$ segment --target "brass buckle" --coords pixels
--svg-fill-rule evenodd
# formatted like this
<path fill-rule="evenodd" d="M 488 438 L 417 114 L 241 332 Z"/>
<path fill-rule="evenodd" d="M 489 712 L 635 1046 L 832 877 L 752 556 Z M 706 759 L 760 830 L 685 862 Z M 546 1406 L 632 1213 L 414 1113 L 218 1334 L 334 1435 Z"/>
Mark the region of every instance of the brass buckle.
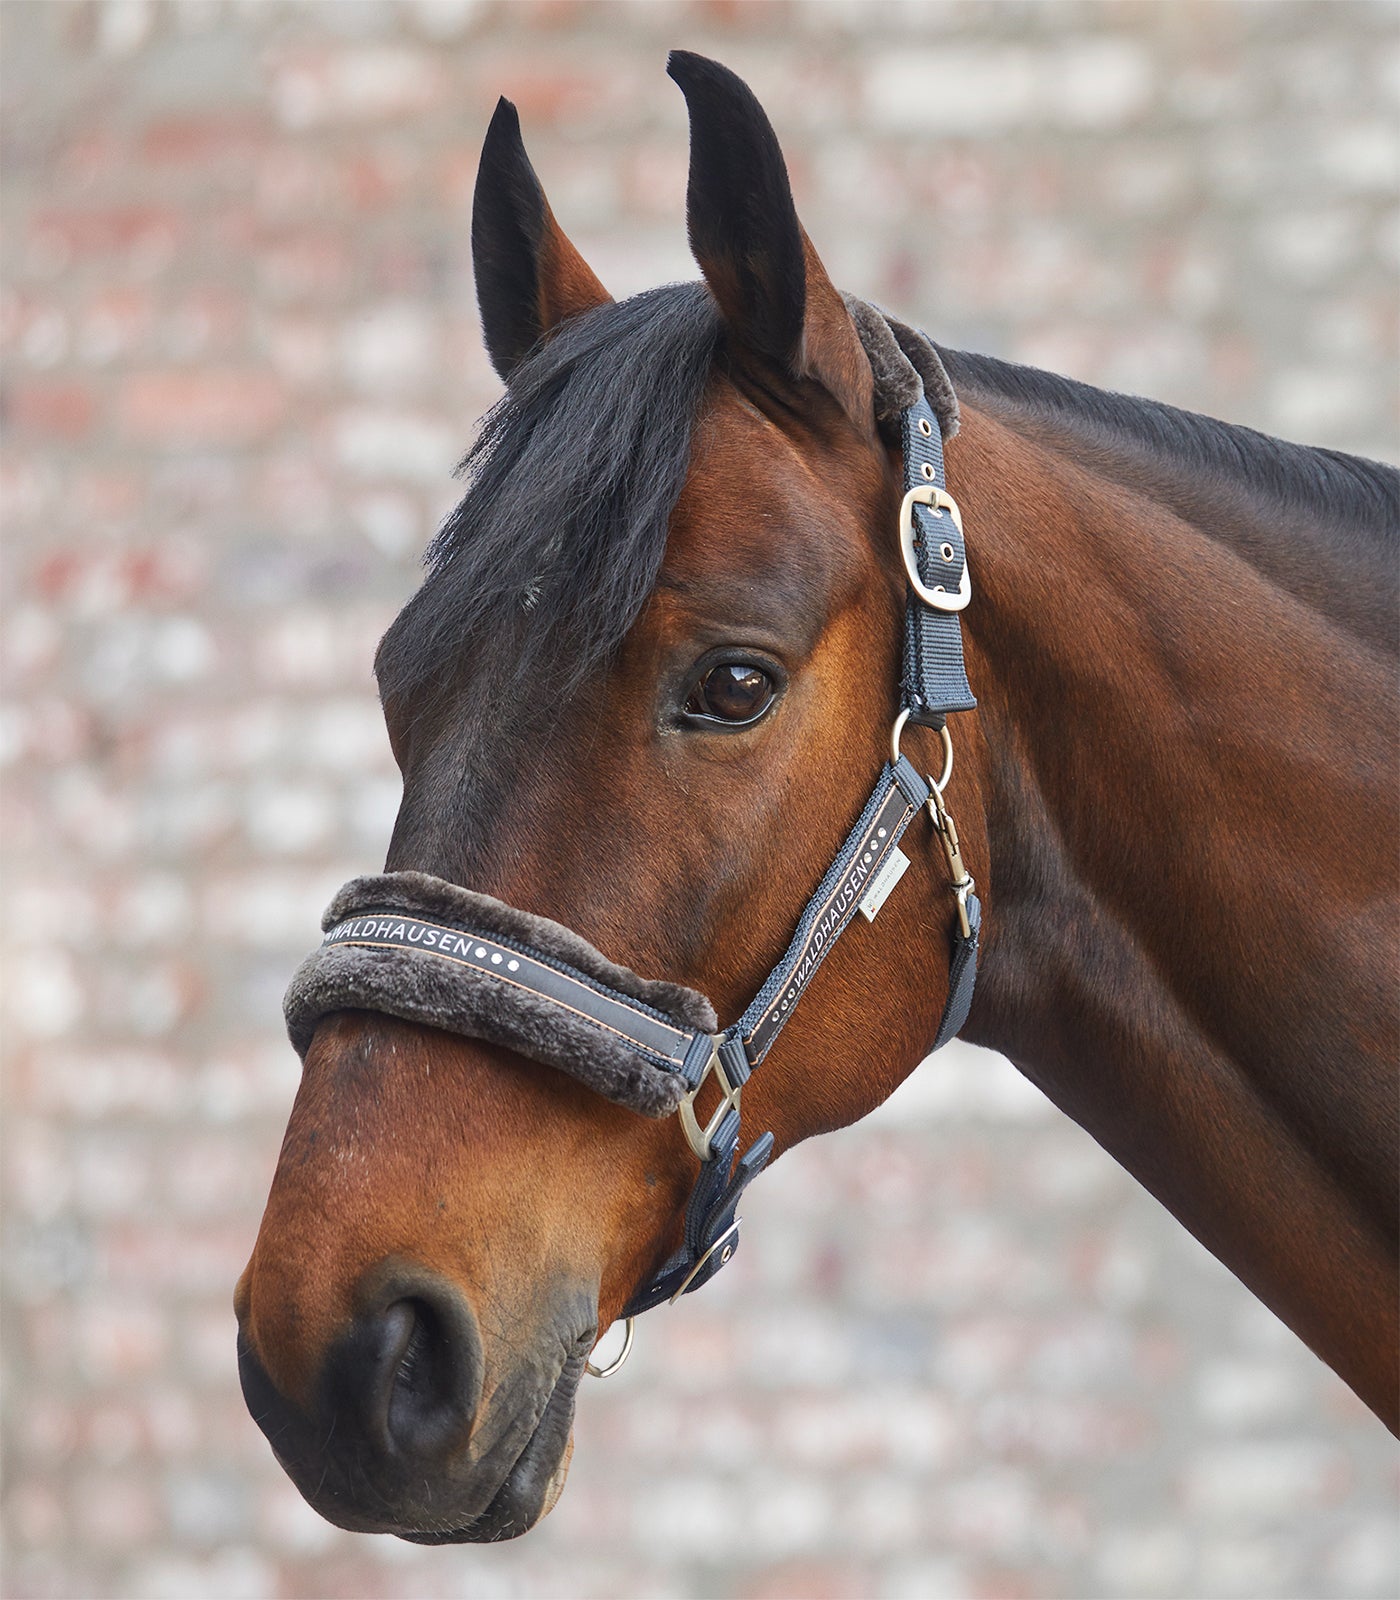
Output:
<path fill-rule="evenodd" d="M 904 565 L 909 583 L 922 602 L 930 607 L 945 613 L 957 613 L 968 605 L 972 593 L 970 576 L 965 554 L 962 573 L 956 594 L 936 585 L 929 587 L 919 574 L 916 551 L 917 535 L 912 511 L 917 504 L 930 507 L 936 516 L 947 510 L 958 531 L 962 535 L 962 520 L 958 504 L 947 491 L 934 485 L 917 485 L 904 495 L 900 511 L 899 532 Z"/>
<path fill-rule="evenodd" d="M 718 1053 L 724 1035 L 716 1035 L 712 1040 L 712 1052 L 699 1081 L 683 1098 L 676 1111 L 687 1141 L 692 1151 L 702 1163 L 710 1161 L 712 1153 L 712 1140 L 729 1108 L 740 1109 L 742 1085 L 735 1086 L 730 1083 Z M 722 1089 L 722 1098 L 706 1125 L 701 1130 L 694 1109 L 696 1098 L 713 1072 Z"/>

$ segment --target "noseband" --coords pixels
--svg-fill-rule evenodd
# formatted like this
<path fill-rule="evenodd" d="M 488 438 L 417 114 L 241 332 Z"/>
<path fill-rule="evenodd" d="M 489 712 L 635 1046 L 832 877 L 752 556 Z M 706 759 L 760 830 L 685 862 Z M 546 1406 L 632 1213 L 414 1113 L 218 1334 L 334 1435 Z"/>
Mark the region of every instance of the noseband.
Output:
<path fill-rule="evenodd" d="M 720 1030 L 708 999 L 679 985 L 643 979 L 611 962 L 573 930 L 429 875 L 406 871 L 353 880 L 334 899 L 324 918 L 325 941 L 295 974 L 284 1004 L 289 1034 L 303 1058 L 320 1019 L 340 1009 L 370 1009 L 496 1043 L 569 1073 L 619 1104 L 653 1117 L 675 1113 L 700 1169 L 686 1207 L 683 1243 L 623 1309 L 629 1325 L 623 1356 L 599 1376 L 615 1371 L 630 1348 L 634 1315 L 699 1288 L 732 1258 L 738 1242 L 740 1196 L 772 1156 L 773 1135 L 766 1131 L 740 1155 L 741 1096 L 836 942 L 860 912 L 871 924 L 909 864 L 898 844 L 915 815 L 925 806 L 949 863 L 957 913 L 951 925 L 949 992 L 933 1048 L 953 1037 L 966 1021 L 975 982 L 981 912 L 943 795 L 952 771 L 953 748 L 945 716 L 976 705 L 965 675 L 959 614 L 971 596 L 960 513 L 945 487 L 941 428 L 920 384 L 916 399 L 899 413 L 904 489 L 898 533 L 908 582 L 900 701 L 889 754 L 863 810 L 805 909 L 786 950 L 738 1021 Z M 940 731 L 944 761 L 938 779 L 922 777 L 900 750 L 901 731 L 910 721 Z M 696 1100 L 713 1078 L 720 1099 L 702 1126 Z"/>

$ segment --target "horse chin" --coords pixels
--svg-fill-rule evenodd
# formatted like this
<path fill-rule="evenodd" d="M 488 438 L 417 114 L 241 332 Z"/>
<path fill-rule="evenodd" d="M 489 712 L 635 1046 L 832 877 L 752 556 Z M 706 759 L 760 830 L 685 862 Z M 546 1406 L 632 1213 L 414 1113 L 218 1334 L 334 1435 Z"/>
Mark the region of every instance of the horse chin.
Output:
<path fill-rule="evenodd" d="M 268 1435 L 276 1458 L 313 1509 L 334 1524 L 353 1532 L 391 1534 L 418 1544 L 489 1543 L 520 1537 L 556 1505 L 565 1483 L 573 1451 L 573 1422 L 578 1389 L 593 1341 L 591 1335 L 575 1343 L 542 1401 L 510 1386 L 499 1395 L 511 1413 L 535 1416 L 533 1425 L 502 1477 L 481 1481 L 490 1465 L 443 1462 L 437 1471 L 402 1482 L 376 1481 L 325 1456 L 327 1430 L 323 1420 L 314 1423 L 298 1414 L 274 1391 L 259 1361 L 245 1341 L 240 1339 L 240 1368 L 250 1408 Z M 454 1513 L 453 1501 L 466 1503 L 468 1514 Z"/>
<path fill-rule="evenodd" d="M 570 1361 L 556 1385 L 529 1440 L 485 1510 L 462 1527 L 451 1529 L 390 1529 L 402 1539 L 419 1544 L 482 1543 L 499 1542 L 519 1537 L 529 1531 L 553 1509 L 563 1491 L 573 1453 L 572 1422 L 580 1373 Z"/>

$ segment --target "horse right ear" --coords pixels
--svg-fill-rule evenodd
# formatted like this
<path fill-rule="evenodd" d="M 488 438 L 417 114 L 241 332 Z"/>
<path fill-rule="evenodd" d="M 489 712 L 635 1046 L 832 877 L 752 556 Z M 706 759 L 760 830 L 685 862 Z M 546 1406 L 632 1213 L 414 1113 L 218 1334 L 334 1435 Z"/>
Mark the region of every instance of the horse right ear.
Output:
<path fill-rule="evenodd" d="M 609 294 L 557 223 L 524 148 L 516 106 L 501 97 L 486 134 L 475 187 L 472 217 L 472 255 L 484 340 L 495 370 L 506 383 L 525 356 L 565 319 L 612 302 Z"/>
<path fill-rule="evenodd" d="M 848 312 L 797 218 L 786 167 L 777 136 L 756 97 L 739 77 L 719 63 L 679 49 L 669 54 L 667 71 L 686 97 L 691 133 L 686 217 L 692 250 L 720 310 L 733 355 L 741 363 L 819 382 L 863 431 L 874 431 L 873 380 L 870 364 Z"/>

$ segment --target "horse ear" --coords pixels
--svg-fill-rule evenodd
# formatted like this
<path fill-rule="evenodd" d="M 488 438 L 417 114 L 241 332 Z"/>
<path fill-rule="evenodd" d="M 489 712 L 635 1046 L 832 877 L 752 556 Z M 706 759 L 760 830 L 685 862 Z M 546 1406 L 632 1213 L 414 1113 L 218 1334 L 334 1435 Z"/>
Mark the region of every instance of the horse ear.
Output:
<path fill-rule="evenodd" d="M 873 379 L 869 363 L 846 308 L 798 220 L 784 159 L 774 130 L 756 97 L 739 77 L 718 63 L 688 51 L 671 51 L 666 69 L 686 97 L 691 133 L 687 210 L 690 246 L 721 312 L 736 358 L 783 371 L 789 377 L 814 379 L 828 390 L 860 428 L 874 431 Z"/>
<path fill-rule="evenodd" d="M 567 318 L 611 302 L 611 297 L 557 223 L 524 148 L 516 106 L 501 97 L 486 134 L 475 187 L 472 217 L 472 254 L 484 339 L 495 370 L 505 382 L 533 347 Z"/>

